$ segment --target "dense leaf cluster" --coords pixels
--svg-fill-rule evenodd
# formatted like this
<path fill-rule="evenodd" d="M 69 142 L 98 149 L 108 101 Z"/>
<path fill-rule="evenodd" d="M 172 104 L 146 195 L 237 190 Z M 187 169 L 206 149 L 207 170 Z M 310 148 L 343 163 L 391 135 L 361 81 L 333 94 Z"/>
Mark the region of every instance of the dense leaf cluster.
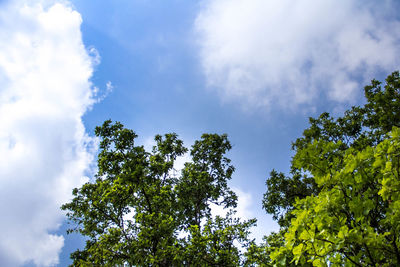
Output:
<path fill-rule="evenodd" d="M 400 266 L 399 240 L 399 229 L 400 203 L 398 199 L 400 190 L 399 169 L 400 152 L 399 148 L 400 104 L 400 79 L 399 72 L 393 72 L 386 80 L 386 84 L 382 87 L 381 83 L 375 80 L 365 88 L 366 105 L 354 107 L 344 113 L 342 117 L 334 118 L 325 112 L 315 119 L 310 117 L 310 127 L 303 132 L 303 136 L 295 141 L 292 146 L 295 153 L 292 162 L 290 175 L 272 171 L 267 182 L 267 191 L 264 196 L 263 207 L 277 219 L 281 227 L 280 233 L 269 236 L 264 244 L 253 247 L 273 264 L 283 266 L 290 264 L 321 266 L 335 265 L 364 266 Z M 262 261 L 253 261 L 258 263 L 262 265 Z"/>
<path fill-rule="evenodd" d="M 72 202 L 62 205 L 68 217 L 76 226 L 75 230 L 88 238 L 84 250 L 78 250 L 71 255 L 74 266 L 233 266 L 240 265 L 243 259 L 241 252 L 234 241 L 245 246 L 248 242 L 249 228 L 255 224 L 255 220 L 243 221 L 233 218 L 237 200 L 235 193 L 229 189 L 227 182 L 231 177 L 234 169 L 225 155 L 231 147 L 226 135 L 204 134 L 200 140 L 195 142 L 190 151 L 192 161 L 187 163 L 179 176 L 174 170 L 174 161 L 188 151 L 176 134 L 156 135 L 155 144 L 151 152 L 145 151 L 144 147 L 135 145 L 136 134 L 119 123 L 106 121 L 101 127 L 97 127 L 95 132 L 101 139 L 98 161 L 98 172 L 95 181 L 89 182 L 78 189 L 74 189 Z M 218 205 L 231 210 L 226 217 L 211 217 L 210 203 Z"/>

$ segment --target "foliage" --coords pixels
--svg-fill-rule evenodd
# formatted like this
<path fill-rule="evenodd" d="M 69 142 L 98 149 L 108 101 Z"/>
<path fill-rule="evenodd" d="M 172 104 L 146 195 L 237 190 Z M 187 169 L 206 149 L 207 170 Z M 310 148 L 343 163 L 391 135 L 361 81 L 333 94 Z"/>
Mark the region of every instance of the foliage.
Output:
<path fill-rule="evenodd" d="M 273 171 L 267 182 L 267 191 L 264 196 L 263 207 L 277 219 L 282 229 L 277 235 L 284 240 L 285 246 L 266 244 L 264 257 L 271 257 L 276 265 L 284 265 L 288 262 L 303 265 L 309 263 L 318 266 L 326 266 L 327 264 L 389 266 L 400 265 L 398 249 L 399 236 L 397 221 L 393 218 L 398 218 L 397 189 L 398 131 L 395 127 L 400 126 L 400 80 L 399 71 L 389 75 L 383 88 L 380 82 L 373 80 L 371 85 L 365 87 L 366 105 L 359 107 L 353 107 L 342 116 L 336 119 L 325 113 L 321 114 L 318 119 L 310 118 L 310 127 L 303 132 L 303 136 L 295 141 L 292 146 L 295 152 L 289 176 Z"/>
<path fill-rule="evenodd" d="M 95 180 L 73 190 L 73 200 L 62 207 L 76 228 L 69 231 L 76 231 L 87 237 L 86 247 L 71 254 L 74 266 L 188 266 L 195 262 L 205 266 L 237 266 L 242 259 L 241 251 L 233 244 L 235 240 L 244 245 L 248 243 L 248 229 L 255 224 L 255 219 L 243 222 L 233 218 L 237 197 L 227 184 L 234 170 L 225 154 L 231 147 L 226 135 L 206 134 L 192 146 L 190 153 L 193 161 L 186 163 L 181 175 L 174 175 L 174 163 L 177 157 L 181 156 L 188 151 L 176 134 L 156 135 L 155 140 L 156 144 L 149 153 L 143 147 L 135 145 L 136 134 L 119 123 L 106 122 L 101 127 L 97 127 L 95 132 L 101 139 L 98 161 L 98 173 Z M 225 218 L 211 218 L 210 203 L 233 209 Z"/>
<path fill-rule="evenodd" d="M 391 130 L 393 126 L 400 127 L 400 75 L 397 70 L 387 77 L 385 86 L 382 89 L 381 82 L 372 79 L 371 85 L 364 87 L 364 92 L 367 102 L 363 107 L 355 106 L 345 112 L 343 116 L 336 119 L 330 116 L 329 113 L 324 112 L 317 118 L 309 118 L 310 127 L 303 131 L 303 136 L 299 138 L 291 145 L 296 154 L 304 149 L 315 141 L 320 140 L 337 143 L 341 142 L 340 150 L 345 150 L 350 147 L 361 150 L 368 146 L 375 146 L 384 139 L 386 134 Z M 263 206 L 266 211 L 274 216 L 278 221 L 281 226 L 287 226 L 290 221 L 290 212 L 294 206 L 296 198 L 302 198 L 314 194 L 318 194 L 320 190 L 313 178 L 308 172 L 297 167 L 292 164 L 291 168 L 290 177 L 273 170 L 267 180 L 267 191 L 264 195 Z M 337 155 L 326 155 L 325 156 L 334 157 Z"/>
<path fill-rule="evenodd" d="M 400 132 L 398 128 L 394 128 L 389 138 L 380 143 L 375 147 L 368 147 L 361 151 L 350 148 L 343 153 L 343 162 L 339 164 L 335 162 L 328 164 L 324 161 L 314 160 L 325 154 L 336 150 L 341 144 L 323 141 L 315 142 L 307 148 L 308 156 L 300 155 L 294 160 L 294 164 L 304 165 L 313 175 L 321 190 L 318 195 L 312 195 L 296 201 L 293 213 L 294 217 L 285 236 L 285 246 L 272 253 L 271 258 L 279 259 L 280 254 L 288 250 L 294 254 L 294 261 L 303 264 L 307 260 L 312 262 L 316 266 L 326 266 L 330 263 L 339 265 L 374 266 L 396 266 L 400 264 L 399 240 L 400 228 L 400 171 Z M 308 258 L 302 257 L 306 253 Z"/>
<path fill-rule="evenodd" d="M 242 262 L 240 249 L 233 244 L 235 240 L 247 246 L 248 242 L 249 228 L 255 224 L 255 219 L 254 219 L 241 223 L 239 219 L 233 218 L 229 215 L 225 218 L 217 216 L 215 220 L 212 219 L 207 221 L 202 230 L 196 225 L 192 225 L 189 230 L 191 238 L 187 241 L 185 241 L 184 250 L 181 254 L 181 262 L 184 262 L 188 266 L 238 266 Z"/>

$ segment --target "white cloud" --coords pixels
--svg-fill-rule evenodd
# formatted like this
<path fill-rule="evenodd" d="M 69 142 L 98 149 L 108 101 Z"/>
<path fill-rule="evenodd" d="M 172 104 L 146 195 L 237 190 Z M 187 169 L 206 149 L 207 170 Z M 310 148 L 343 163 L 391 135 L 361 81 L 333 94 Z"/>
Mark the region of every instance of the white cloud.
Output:
<path fill-rule="evenodd" d="M 96 60 L 92 60 L 82 42 L 80 27 L 82 20 L 80 14 L 72 9 L 67 2 L 59 3 L 52 1 L 25 1 L 3 2 L 0 12 L 0 151 L 2 157 L 0 164 L 0 228 L 2 232 L 0 242 L 0 266 L 16 266 L 31 262 L 39 266 L 50 266 L 58 263 L 58 255 L 63 247 L 64 237 L 52 234 L 60 225 L 65 217 L 58 207 L 70 199 L 72 188 L 81 185 L 93 159 L 95 139 L 87 137 L 81 117 L 94 102 L 92 86 L 89 80 Z"/>
<path fill-rule="evenodd" d="M 395 3 L 391 1 L 331 0 L 322 1 L 314 0 L 300 0 L 296 1 L 286 0 L 275 1 L 255 0 L 205 0 L 196 20 L 195 26 L 200 48 L 200 57 L 209 87 L 216 88 L 224 99 L 239 101 L 247 108 L 269 108 L 275 105 L 286 108 L 293 108 L 302 104 L 308 105 L 322 96 L 337 102 L 352 102 L 357 95 L 357 91 L 379 72 L 390 72 L 400 67 L 400 22 L 394 18 L 396 12 Z"/>

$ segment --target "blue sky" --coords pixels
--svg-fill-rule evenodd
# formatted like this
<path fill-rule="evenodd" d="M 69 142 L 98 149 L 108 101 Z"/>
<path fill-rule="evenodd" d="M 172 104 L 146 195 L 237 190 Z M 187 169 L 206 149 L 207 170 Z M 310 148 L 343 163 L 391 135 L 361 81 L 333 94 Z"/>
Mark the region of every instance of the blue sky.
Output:
<path fill-rule="evenodd" d="M 126 0 L 113 1 L 55 0 L 15 1 L 0 1 L 0 118 L 0 150 L 5 159 L 0 165 L 0 208 L 3 220 L 0 224 L 4 237 L 0 242 L 0 266 L 65 266 L 68 262 L 68 254 L 82 245 L 82 239 L 77 236 L 66 236 L 64 215 L 58 207 L 70 199 L 71 189 L 80 185 L 91 177 L 97 148 L 93 129 L 107 119 L 120 121 L 138 134 L 140 143 L 149 146 L 153 135 L 176 131 L 188 146 L 205 132 L 227 133 L 233 145 L 230 154 L 237 171 L 230 184 L 239 194 L 239 214 L 243 217 L 256 217 L 259 221 L 253 236 L 259 238 L 278 227 L 260 207 L 268 174 L 273 168 L 287 172 L 290 165 L 291 144 L 307 126 L 308 117 L 326 111 L 338 115 L 351 105 L 363 103 L 362 88 L 373 78 L 383 79 L 386 75 L 399 68 L 400 56 L 400 20 L 397 13 L 399 2 L 350 0 L 346 1 L 286 0 L 281 1 L 241 0 L 166 1 Z"/>

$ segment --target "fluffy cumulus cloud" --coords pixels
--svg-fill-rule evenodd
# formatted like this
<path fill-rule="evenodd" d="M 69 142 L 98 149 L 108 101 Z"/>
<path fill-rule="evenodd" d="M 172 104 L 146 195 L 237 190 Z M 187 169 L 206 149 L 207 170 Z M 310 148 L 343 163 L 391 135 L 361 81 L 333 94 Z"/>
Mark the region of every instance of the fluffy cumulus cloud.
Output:
<path fill-rule="evenodd" d="M 58 207 L 70 198 L 71 190 L 82 182 L 90 164 L 93 159 L 93 145 L 95 140 L 87 136 L 81 117 L 94 102 L 92 85 L 89 80 L 92 74 L 94 61 L 82 43 L 80 27 L 82 20 L 81 16 L 69 6 L 67 2 L 26 1 L 2 2 L 0 10 L 0 152 L 2 156 L 0 163 L 0 211 L 1 217 L 0 266 L 17 266 L 30 262 L 38 266 L 50 266 L 58 263 L 58 255 L 63 246 L 64 240 L 63 236 L 53 234 L 63 220 L 63 214 Z"/>
<path fill-rule="evenodd" d="M 241 101 L 246 107 L 270 107 L 276 105 L 287 108 L 304 104 L 308 105 L 321 96 L 339 103 L 353 101 L 357 95 L 357 90 L 379 73 L 388 73 L 400 67 L 400 23 L 397 16 L 398 4 L 394 1 L 328 0 L 324 1 L 312 0 L 300 0 L 296 1 L 286 0 L 275 1 L 271 0 L 205 0 L 196 20 L 195 27 L 201 51 L 200 56 L 205 75 L 210 87 L 218 89 L 222 98 Z"/>

